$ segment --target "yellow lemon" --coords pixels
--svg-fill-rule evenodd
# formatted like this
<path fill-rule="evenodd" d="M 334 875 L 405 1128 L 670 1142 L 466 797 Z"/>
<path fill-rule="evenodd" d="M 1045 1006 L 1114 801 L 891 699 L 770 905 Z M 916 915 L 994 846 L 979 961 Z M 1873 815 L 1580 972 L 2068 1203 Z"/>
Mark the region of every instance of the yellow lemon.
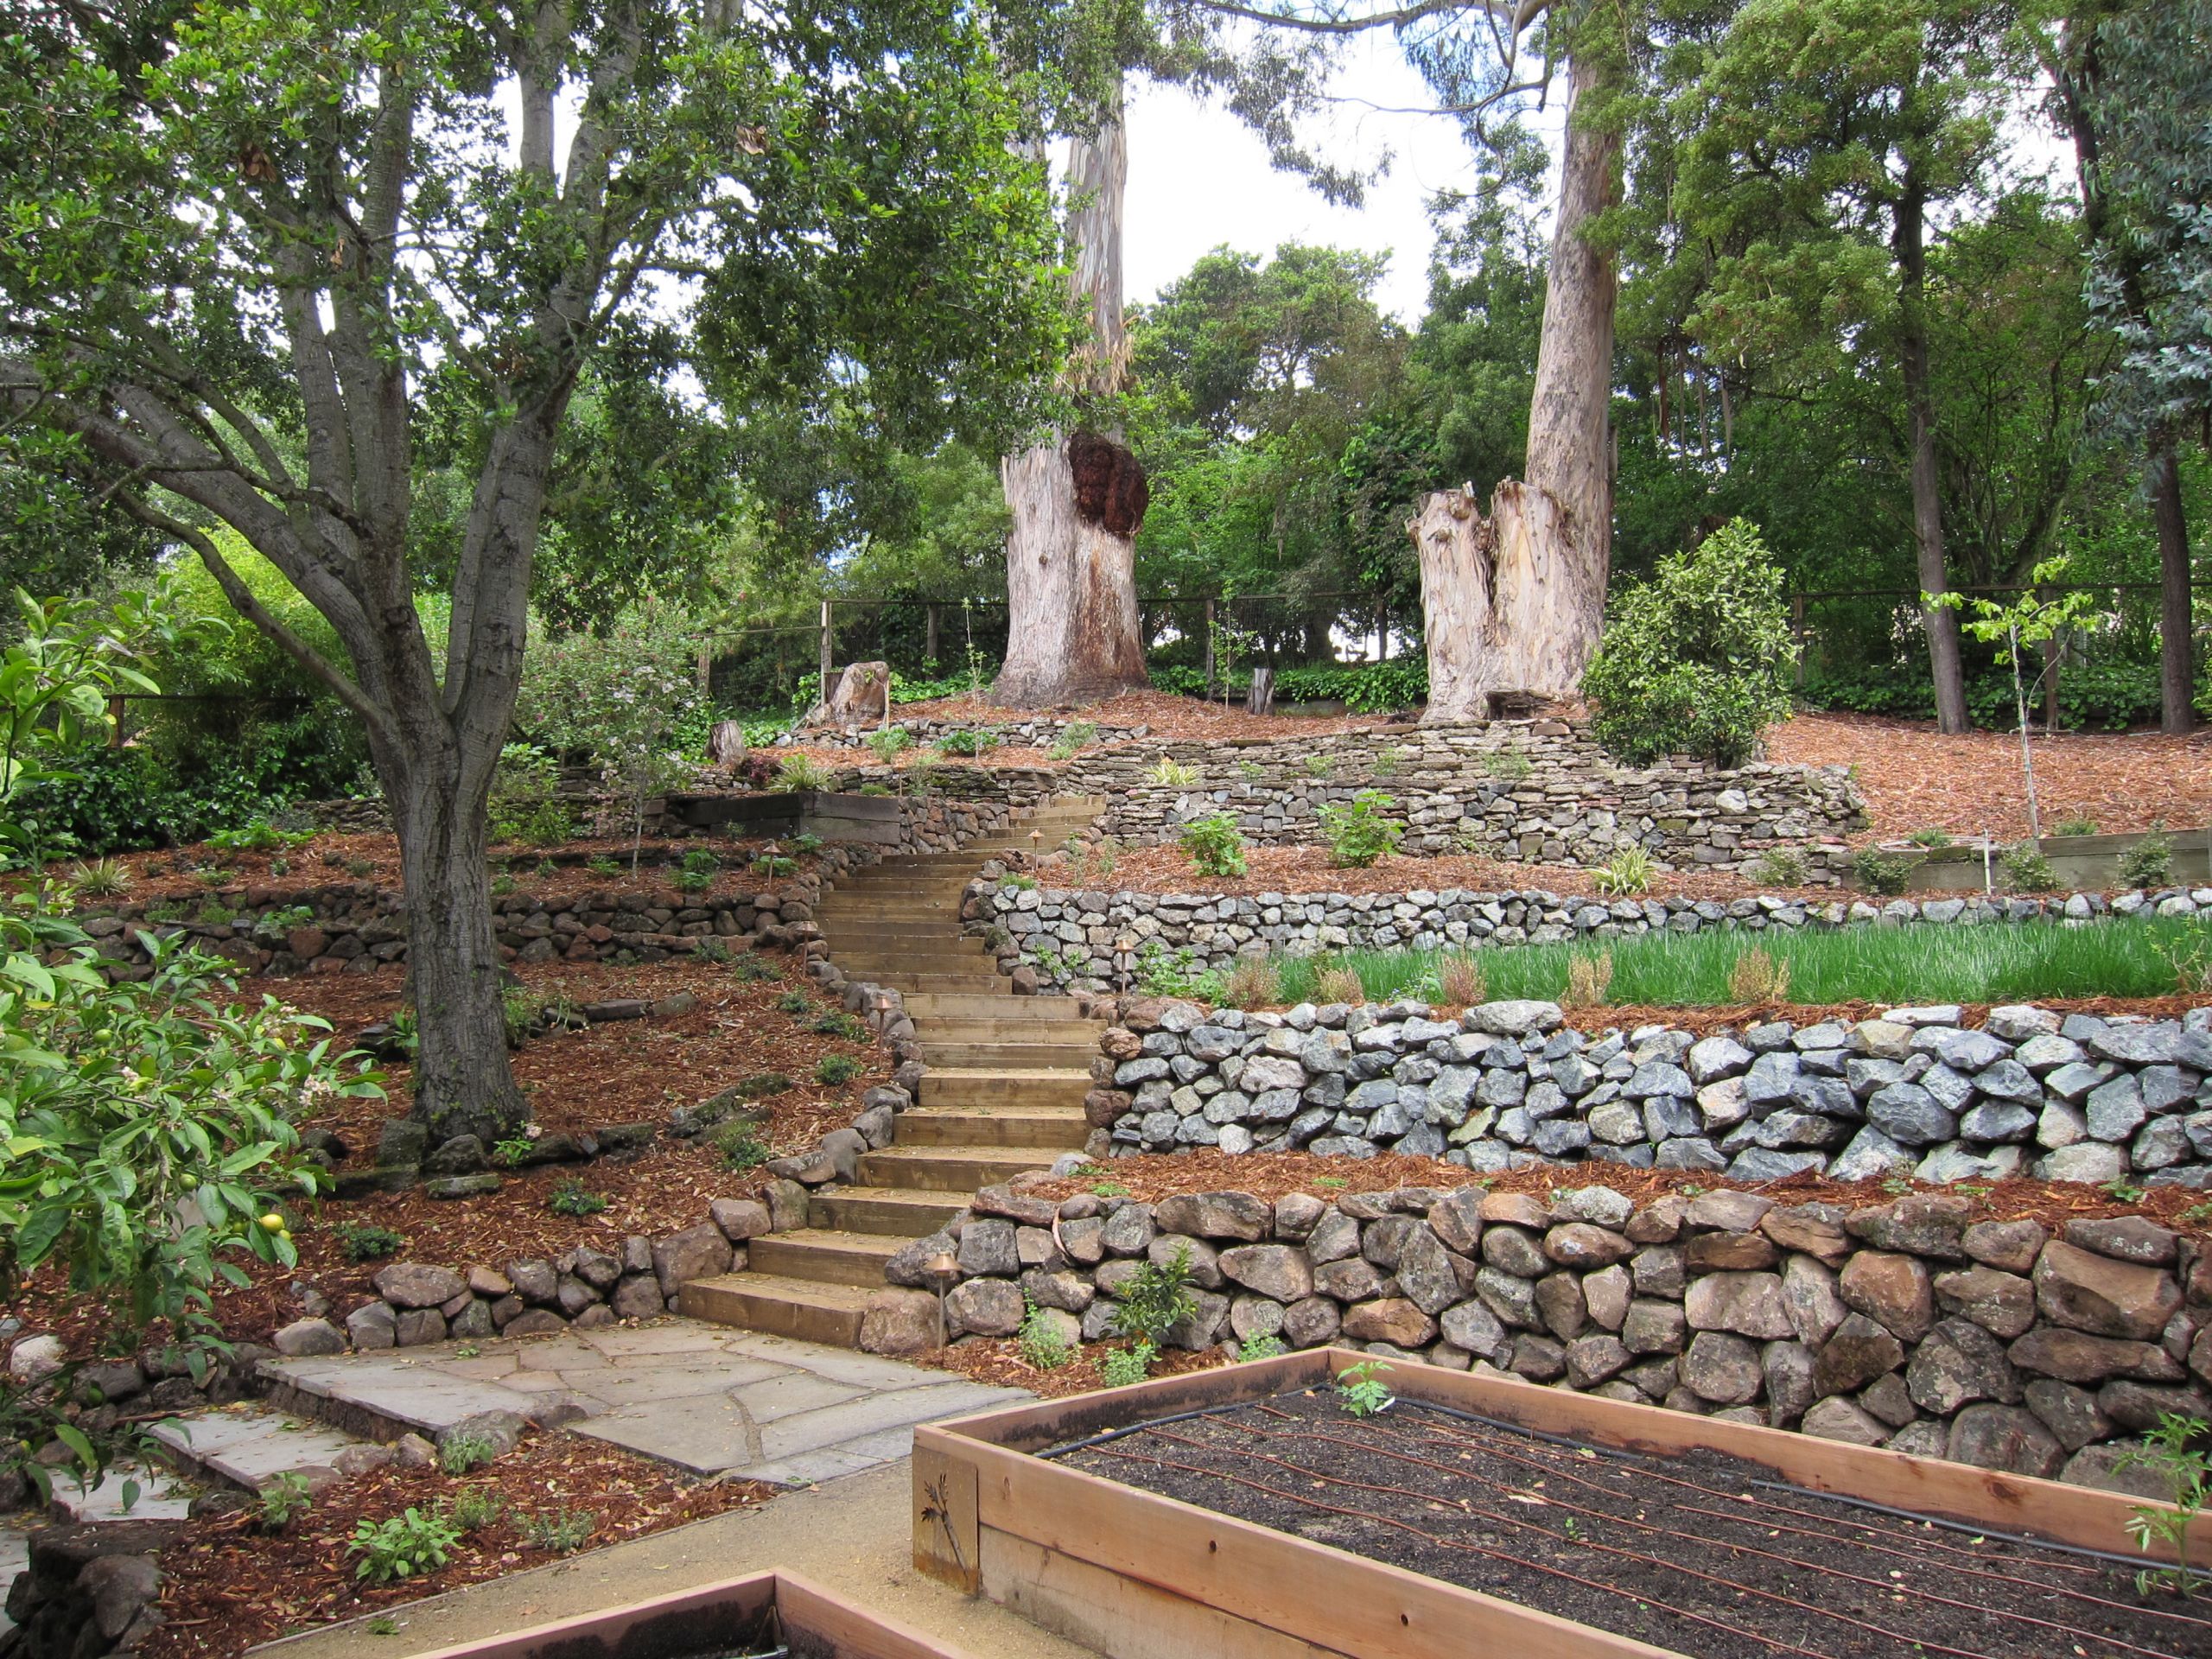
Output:
<path fill-rule="evenodd" d="M 271 1232 L 283 1232 L 286 1229 L 286 1222 L 281 1214 L 272 1211 L 260 1217 L 260 1224 L 266 1230 Z"/>

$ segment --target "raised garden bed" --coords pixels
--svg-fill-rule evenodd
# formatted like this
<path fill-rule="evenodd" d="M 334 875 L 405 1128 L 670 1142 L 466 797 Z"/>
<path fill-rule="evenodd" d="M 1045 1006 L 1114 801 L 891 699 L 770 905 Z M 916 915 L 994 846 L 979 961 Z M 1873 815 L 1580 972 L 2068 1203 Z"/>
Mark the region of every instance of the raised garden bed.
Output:
<path fill-rule="evenodd" d="M 771 1570 L 643 1601 L 609 1611 L 569 1618 L 442 1649 L 430 1659 L 962 1659 L 962 1650 L 940 1643 L 789 1573 Z"/>
<path fill-rule="evenodd" d="M 2212 1645 L 2212 1606 L 2136 1586 L 2145 1560 L 2125 1529 L 2140 1500 L 1498 1379 L 1395 1362 L 1381 1377 L 1397 1399 L 1372 1416 L 1345 1411 L 1332 1385 L 1359 1355 L 1321 1350 L 960 1420 L 918 1430 L 914 1468 L 915 1564 L 1118 1659 L 1182 1659 L 1185 1655 L 1394 1655 L 1404 1659 L 1517 1651 L 1539 1659 L 1690 1654 L 1706 1659 L 1924 1653 L 2025 1659 L 2205 1653 Z"/>

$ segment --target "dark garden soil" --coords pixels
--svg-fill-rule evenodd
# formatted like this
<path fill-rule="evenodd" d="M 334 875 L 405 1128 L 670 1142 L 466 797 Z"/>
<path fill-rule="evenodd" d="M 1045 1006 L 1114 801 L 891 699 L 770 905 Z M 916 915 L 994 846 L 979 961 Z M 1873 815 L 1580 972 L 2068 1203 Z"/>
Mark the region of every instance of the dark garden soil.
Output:
<path fill-rule="evenodd" d="M 308 1511 L 277 1534 L 262 1531 L 252 1500 L 217 1498 L 161 1556 L 162 1624 L 138 1651 L 155 1659 L 230 1656 L 286 1632 L 374 1612 L 377 1609 L 545 1564 L 576 1548 L 594 1548 L 767 1500 L 778 1489 L 745 1481 L 699 1479 L 652 1459 L 597 1441 L 556 1432 L 530 1433 L 515 1452 L 466 1476 L 392 1466 L 327 1488 Z M 360 1521 L 380 1522 L 412 1507 L 424 1512 L 452 1507 L 465 1491 L 498 1501 L 497 1517 L 461 1538 L 445 1568 L 378 1587 L 360 1581 L 346 1547 Z M 561 1550 L 534 1541 L 526 1523 L 555 1524 L 564 1519 L 575 1529 Z"/>
<path fill-rule="evenodd" d="M 1332 1391 L 1313 1390 L 1130 1433 L 1067 1455 L 1069 1466 L 1701 1659 L 1944 1655 L 1967 1659 L 2101 1659 L 2101 1656 L 2191 1656 L 2212 1651 L 2212 1603 L 2137 1591 L 2131 1571 L 2073 1554 L 1886 1515 L 1799 1489 L 1777 1490 L 1774 1469 L 1703 1449 L 1658 1458 L 1558 1442 L 1402 1400 L 1376 1416 L 1354 1416 Z"/>

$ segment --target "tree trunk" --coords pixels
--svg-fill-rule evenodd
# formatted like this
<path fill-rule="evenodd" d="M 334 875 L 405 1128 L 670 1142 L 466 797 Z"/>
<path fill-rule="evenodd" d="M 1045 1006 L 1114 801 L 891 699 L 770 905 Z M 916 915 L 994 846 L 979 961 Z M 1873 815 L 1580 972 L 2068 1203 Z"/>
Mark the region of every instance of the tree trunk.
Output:
<path fill-rule="evenodd" d="M 2186 734 L 2194 728 L 2193 602 L 2190 553 L 2180 478 L 2171 432 L 2162 427 L 2154 431 L 2145 449 L 2145 482 L 2152 500 L 2160 553 L 2162 730 L 2171 734 Z"/>
<path fill-rule="evenodd" d="M 1028 450 L 1001 461 L 1001 478 L 1013 523 L 1007 546 L 1009 636 L 1002 671 L 989 690 L 990 702 L 1014 707 L 1055 706 L 1096 700 L 1148 683 L 1135 594 L 1134 538 L 1149 496 L 1143 468 L 1115 433 L 1078 429 L 1071 435 L 1055 431 Z M 1122 227 L 1128 149 L 1118 89 L 1096 133 L 1074 139 L 1069 185 L 1077 205 L 1071 228 L 1074 262 L 1071 287 L 1090 318 L 1090 335 L 1069 371 L 1079 396 L 1109 397 L 1122 385 L 1129 353 L 1122 293 Z"/>
<path fill-rule="evenodd" d="M 1564 511 L 1555 495 L 1509 480 L 1498 486 L 1487 521 L 1474 497 L 1456 489 L 1430 494 L 1411 526 L 1421 565 L 1430 689 L 1424 725 L 1455 724 L 1489 718 L 1492 691 L 1524 691 L 1558 700 L 1575 696 L 1602 622 L 1605 576 L 1581 556 L 1573 537 L 1560 522 Z"/>
<path fill-rule="evenodd" d="M 1609 565 L 1612 495 L 1608 434 L 1618 280 L 1614 254 L 1587 241 L 1586 229 L 1619 200 L 1619 137 L 1612 126 L 1575 118 L 1592 94 L 1608 89 L 1618 70 L 1603 52 L 1576 56 L 1573 63 L 1560 207 L 1549 264 L 1526 458 L 1527 483 L 1500 482 L 1486 521 L 1475 498 L 1458 490 L 1431 493 L 1411 524 L 1421 565 L 1430 690 L 1425 725 L 1487 719 L 1491 691 L 1524 691 L 1555 700 L 1573 697 L 1601 635 Z"/>
<path fill-rule="evenodd" d="M 1938 596 L 1949 592 L 1942 529 L 1925 307 L 1924 184 L 1909 162 L 1893 229 L 1893 250 L 1900 271 L 1901 367 L 1910 430 L 1910 476 L 1918 585 L 1923 595 Z M 1923 624 L 1929 648 L 1939 730 L 1954 734 L 1969 730 L 1956 611 L 1923 601 Z"/>

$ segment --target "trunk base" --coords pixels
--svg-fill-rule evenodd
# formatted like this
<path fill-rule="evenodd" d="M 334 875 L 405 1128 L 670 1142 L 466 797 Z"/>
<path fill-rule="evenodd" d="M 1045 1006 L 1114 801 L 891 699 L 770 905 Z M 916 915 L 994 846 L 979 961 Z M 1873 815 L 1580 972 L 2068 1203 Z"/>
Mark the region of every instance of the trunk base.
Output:
<path fill-rule="evenodd" d="M 1147 487 L 1141 467 L 1124 448 L 1107 438 L 1078 432 L 1071 440 L 1055 437 L 1001 463 L 1002 480 L 1014 524 L 1007 550 L 1009 630 L 1006 662 L 987 696 L 991 703 L 1016 708 L 1053 707 L 1096 701 L 1148 685 L 1134 580 L 1134 536 L 1146 506 Z"/>

